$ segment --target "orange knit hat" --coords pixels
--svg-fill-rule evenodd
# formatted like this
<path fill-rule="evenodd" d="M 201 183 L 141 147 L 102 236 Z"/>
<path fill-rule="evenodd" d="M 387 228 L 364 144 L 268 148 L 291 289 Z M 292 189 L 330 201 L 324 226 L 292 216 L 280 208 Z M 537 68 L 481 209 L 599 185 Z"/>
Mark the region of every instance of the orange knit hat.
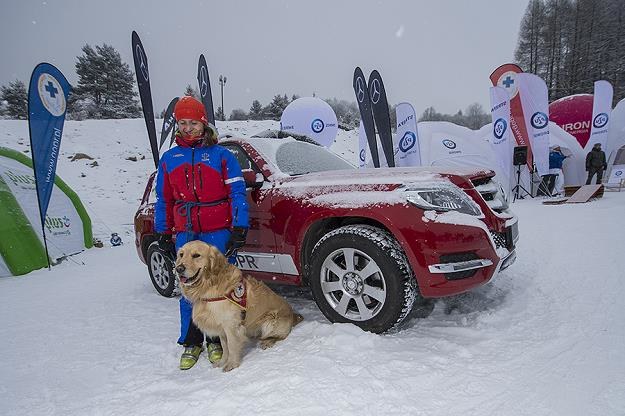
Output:
<path fill-rule="evenodd" d="M 182 119 L 186 119 L 197 120 L 202 121 L 203 124 L 208 125 L 208 121 L 205 109 L 202 103 L 194 98 L 190 96 L 183 96 L 176 104 L 174 110 L 174 115 L 177 121 Z"/>

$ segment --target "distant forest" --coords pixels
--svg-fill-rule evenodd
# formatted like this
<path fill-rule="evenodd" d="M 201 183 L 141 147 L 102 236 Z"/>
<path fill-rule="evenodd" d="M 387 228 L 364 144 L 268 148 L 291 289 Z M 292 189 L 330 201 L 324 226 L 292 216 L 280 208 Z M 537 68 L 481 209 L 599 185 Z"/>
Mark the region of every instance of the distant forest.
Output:
<path fill-rule="evenodd" d="M 608 80 L 614 88 L 614 104 L 625 97 L 625 0 L 530 0 L 520 26 L 517 48 L 515 52 L 516 63 L 526 72 L 534 73 L 544 79 L 549 90 L 549 100 L 552 101 L 565 96 L 581 93 L 593 93 L 594 80 Z"/>

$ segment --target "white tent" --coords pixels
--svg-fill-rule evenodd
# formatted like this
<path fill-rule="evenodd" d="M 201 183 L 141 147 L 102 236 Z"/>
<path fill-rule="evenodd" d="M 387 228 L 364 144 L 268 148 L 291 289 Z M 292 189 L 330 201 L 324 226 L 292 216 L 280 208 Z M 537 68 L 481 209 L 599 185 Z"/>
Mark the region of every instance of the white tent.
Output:
<path fill-rule="evenodd" d="M 625 145 L 625 99 L 622 99 L 612 111 L 609 127 L 607 144 L 606 149 L 604 149 L 609 166 L 607 171 L 610 171 L 610 165 L 614 164 L 617 151 Z"/>

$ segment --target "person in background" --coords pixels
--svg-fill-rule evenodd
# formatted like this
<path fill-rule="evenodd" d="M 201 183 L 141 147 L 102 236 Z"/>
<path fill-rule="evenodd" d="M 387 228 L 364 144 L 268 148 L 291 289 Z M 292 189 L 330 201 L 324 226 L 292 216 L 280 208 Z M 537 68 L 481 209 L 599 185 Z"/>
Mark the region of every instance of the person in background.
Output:
<path fill-rule="evenodd" d="M 595 143 L 591 151 L 587 154 L 586 161 L 586 170 L 588 173 L 588 177 L 586 182 L 586 186 L 590 184 L 593 177 L 596 173 L 597 177 L 596 184 L 601 184 L 602 179 L 603 175 L 603 171 L 607 169 L 606 157 L 604 152 L 601 149 L 601 143 Z"/>
<path fill-rule="evenodd" d="M 553 196 L 564 196 L 564 174 L 562 169 L 564 160 L 568 157 L 564 156 L 559 146 L 555 146 L 551 151 L 549 155 L 549 174 L 555 175 L 555 183 L 553 191 Z"/>
<path fill-rule="evenodd" d="M 156 184 L 155 224 L 159 245 L 165 251 L 176 251 L 189 240 L 200 240 L 217 247 L 234 264 L 236 250 L 245 244 L 249 221 L 245 185 L 240 166 L 233 154 L 225 148 L 217 145 L 217 129 L 208 122 L 203 104 L 189 95 L 179 100 L 174 109 L 174 115 L 179 127 L 174 138 L 177 145 L 164 153 L 159 162 Z M 192 321 L 192 304 L 182 296 L 180 302 L 181 334 L 177 342 L 185 347 L 178 366 L 182 370 L 190 369 L 197 361 L 203 349 L 204 336 Z M 215 362 L 222 358 L 222 349 L 218 341 L 208 339 L 207 346 L 209 361 Z M 175 233 L 175 246 L 171 239 Z"/>

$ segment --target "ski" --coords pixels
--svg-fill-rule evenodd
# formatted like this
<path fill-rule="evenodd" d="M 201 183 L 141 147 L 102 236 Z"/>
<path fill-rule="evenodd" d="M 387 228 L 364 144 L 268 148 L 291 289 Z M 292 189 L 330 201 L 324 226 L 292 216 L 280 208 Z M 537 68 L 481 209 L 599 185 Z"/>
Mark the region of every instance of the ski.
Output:
<path fill-rule="evenodd" d="M 207 114 L 208 120 L 211 124 L 215 125 L 215 117 L 214 113 L 211 89 L 208 69 L 205 58 L 202 53 L 199 58 L 198 65 L 198 71 L 197 76 L 200 96 L 201 100 L 204 105 Z"/>
<path fill-rule="evenodd" d="M 160 141 L 159 146 L 159 152 L 162 147 L 169 133 L 173 130 L 176 123 L 175 118 L 173 112 L 175 106 L 179 99 L 179 97 L 175 97 L 169 104 L 164 115 L 163 123 L 161 131 Z M 171 141 L 170 144 L 171 147 Z"/>
<path fill-rule="evenodd" d="M 384 86 L 379 71 L 373 70 L 369 77 L 368 89 L 371 102 L 373 115 L 387 163 L 388 167 L 395 167 L 394 153 L 392 137 L 390 117 L 388 103 Z"/>
<path fill-rule="evenodd" d="M 132 46 L 135 71 L 143 112 L 154 162 L 156 167 L 158 167 L 159 155 L 159 149 L 157 141 L 151 92 L 149 78 L 148 64 L 146 55 L 140 39 L 136 31 L 132 31 Z"/>
<path fill-rule="evenodd" d="M 367 84 L 363 73 L 360 67 L 356 67 L 354 72 L 353 81 L 353 87 L 357 100 L 361 119 L 363 124 L 373 163 L 376 168 L 380 167 L 376 136 L 375 133 L 375 127 Z"/>

